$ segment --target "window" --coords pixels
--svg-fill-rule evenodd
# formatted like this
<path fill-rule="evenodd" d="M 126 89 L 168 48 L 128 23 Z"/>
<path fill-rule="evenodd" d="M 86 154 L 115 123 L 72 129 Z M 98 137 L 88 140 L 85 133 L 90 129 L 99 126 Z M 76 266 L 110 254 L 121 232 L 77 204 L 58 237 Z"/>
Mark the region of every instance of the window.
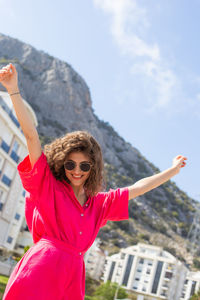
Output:
<path fill-rule="evenodd" d="M 8 153 L 10 148 L 10 146 L 3 140 L 2 139 L 1 147 L 4 151 Z"/>
<path fill-rule="evenodd" d="M 116 262 L 112 262 L 109 275 L 108 280 L 111 281 L 113 273 L 115 266 Z"/>
<path fill-rule="evenodd" d="M 196 281 L 192 281 L 191 292 L 190 291 L 190 296 L 193 296 L 195 292 L 196 284 L 197 282 Z"/>
<path fill-rule="evenodd" d="M 142 257 L 139 262 L 140 264 L 144 264 L 144 259 Z"/>
<path fill-rule="evenodd" d="M 29 229 L 27 225 L 24 227 L 24 231 L 29 231 Z"/>
<path fill-rule="evenodd" d="M 0 156 L 0 170 L 2 167 L 4 159 Z"/>
<path fill-rule="evenodd" d="M 7 194 L 4 190 L 0 189 L 0 211 L 4 210 L 3 209 L 3 206 L 5 202 L 5 199 Z"/>
<path fill-rule="evenodd" d="M 15 167 L 7 161 L 6 162 L 6 163 L 4 167 L 4 172 L 5 176 L 11 180 L 14 178 L 16 171 L 16 167 Z"/>
<path fill-rule="evenodd" d="M 10 156 L 14 161 L 18 163 L 19 161 L 19 156 L 15 153 L 17 152 L 12 151 L 10 155 Z"/>
<path fill-rule="evenodd" d="M 165 274 L 165 278 L 171 279 L 173 274 L 170 272 L 166 272 Z"/>
<path fill-rule="evenodd" d="M 7 242 L 10 243 L 12 243 L 13 239 L 12 237 L 8 236 Z"/>
<path fill-rule="evenodd" d="M 129 276 L 131 269 L 134 258 L 134 257 L 133 255 L 129 255 L 127 263 L 125 272 L 123 280 L 122 285 L 127 285 Z"/>
<path fill-rule="evenodd" d="M 20 125 L 17 119 L 13 113 L 14 112 L 10 111 L 9 115 L 12 120 L 19 129 Z"/>
<path fill-rule="evenodd" d="M 184 298 L 185 298 L 185 293 L 183 291 L 181 297 Z"/>
<path fill-rule="evenodd" d="M 19 156 L 17 154 L 19 147 L 19 143 L 15 140 L 12 147 L 12 151 L 10 155 L 12 159 L 18 163 L 19 159 Z"/>
<path fill-rule="evenodd" d="M 166 291 L 163 291 L 161 294 L 161 296 L 166 296 Z"/>
<path fill-rule="evenodd" d="M 3 192 L 4 194 L 3 190 L 0 190 L 0 202 L 3 198 Z"/>
<path fill-rule="evenodd" d="M 163 265 L 163 262 L 159 261 L 158 262 L 155 275 L 153 284 L 152 289 L 152 293 L 156 294 L 157 292 L 157 290 L 159 282 L 162 269 Z"/>
<path fill-rule="evenodd" d="M 15 140 L 12 147 L 12 151 L 15 151 L 17 154 L 19 147 L 19 143 Z"/>
<path fill-rule="evenodd" d="M 2 182 L 8 186 L 12 185 L 11 184 L 11 179 L 10 179 L 4 174 L 2 178 Z"/>
<path fill-rule="evenodd" d="M 20 218 L 20 214 L 16 213 L 15 218 L 17 220 L 21 219 Z"/>

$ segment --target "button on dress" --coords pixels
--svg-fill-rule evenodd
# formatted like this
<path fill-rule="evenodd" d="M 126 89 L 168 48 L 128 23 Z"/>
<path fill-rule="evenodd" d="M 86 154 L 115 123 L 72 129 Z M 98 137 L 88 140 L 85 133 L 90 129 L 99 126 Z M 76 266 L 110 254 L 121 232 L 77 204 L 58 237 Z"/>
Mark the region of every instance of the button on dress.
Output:
<path fill-rule="evenodd" d="M 24 255 L 15 267 L 8 281 L 3 298 L 5 300 L 83 300 L 85 293 L 85 275 L 84 254 L 90 247 L 94 241 L 100 228 L 106 224 L 108 220 L 113 221 L 125 220 L 129 218 L 128 207 L 128 188 L 120 188 L 106 192 L 100 192 L 95 196 L 89 197 L 83 207 L 77 200 L 71 186 L 65 180 L 60 181 L 55 178 L 50 169 L 44 151 L 32 168 L 28 154 L 18 166 L 18 170 L 23 186 L 26 190 L 25 215 L 27 224 L 32 236 L 34 244 Z"/>

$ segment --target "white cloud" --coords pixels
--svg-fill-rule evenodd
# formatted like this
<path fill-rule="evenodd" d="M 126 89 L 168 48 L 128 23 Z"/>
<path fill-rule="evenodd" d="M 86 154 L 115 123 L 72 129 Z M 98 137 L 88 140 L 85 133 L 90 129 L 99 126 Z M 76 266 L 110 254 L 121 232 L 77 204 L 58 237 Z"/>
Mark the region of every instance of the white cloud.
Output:
<path fill-rule="evenodd" d="M 147 10 L 139 5 L 137 0 L 94 0 L 95 5 L 111 16 L 111 27 L 110 29 L 113 37 L 123 55 L 127 55 L 132 61 L 131 70 L 133 74 L 139 73 L 145 76 L 150 81 L 156 97 L 151 105 L 152 108 L 154 108 L 168 105 L 173 100 L 174 91 L 180 84 L 178 79 L 174 72 L 169 68 L 161 56 L 160 46 L 156 43 L 151 44 L 145 41 L 145 36 L 150 28 L 150 24 L 148 18 L 148 14 Z"/>

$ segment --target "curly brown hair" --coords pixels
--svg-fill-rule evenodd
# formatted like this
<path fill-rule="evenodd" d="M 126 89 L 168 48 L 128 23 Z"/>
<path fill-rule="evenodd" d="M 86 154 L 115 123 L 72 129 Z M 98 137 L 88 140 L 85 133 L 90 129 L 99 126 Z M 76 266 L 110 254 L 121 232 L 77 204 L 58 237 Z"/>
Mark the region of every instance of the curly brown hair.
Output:
<path fill-rule="evenodd" d="M 87 194 L 91 196 L 95 195 L 104 188 L 104 166 L 101 148 L 98 143 L 92 135 L 85 131 L 74 131 L 54 140 L 52 143 L 44 145 L 44 152 L 47 158 L 48 163 L 51 170 L 56 179 L 62 181 L 63 179 L 69 183 L 70 182 L 65 173 L 64 163 L 67 159 L 68 155 L 73 152 L 82 152 L 88 156 L 92 164 L 92 166 L 90 174 L 84 185 Z"/>

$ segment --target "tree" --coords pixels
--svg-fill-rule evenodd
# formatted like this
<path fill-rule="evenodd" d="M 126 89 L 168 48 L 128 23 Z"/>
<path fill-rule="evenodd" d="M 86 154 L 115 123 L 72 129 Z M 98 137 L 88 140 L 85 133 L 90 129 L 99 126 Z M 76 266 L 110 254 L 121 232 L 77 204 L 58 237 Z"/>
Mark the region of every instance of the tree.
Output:
<path fill-rule="evenodd" d="M 126 292 L 122 287 L 118 287 L 118 283 L 112 283 L 109 281 L 105 282 L 107 283 L 102 283 L 96 290 L 94 294 L 100 300 L 114 300 L 115 293 L 117 289 L 118 288 L 117 299 L 122 299 L 127 298 L 128 294 Z"/>

